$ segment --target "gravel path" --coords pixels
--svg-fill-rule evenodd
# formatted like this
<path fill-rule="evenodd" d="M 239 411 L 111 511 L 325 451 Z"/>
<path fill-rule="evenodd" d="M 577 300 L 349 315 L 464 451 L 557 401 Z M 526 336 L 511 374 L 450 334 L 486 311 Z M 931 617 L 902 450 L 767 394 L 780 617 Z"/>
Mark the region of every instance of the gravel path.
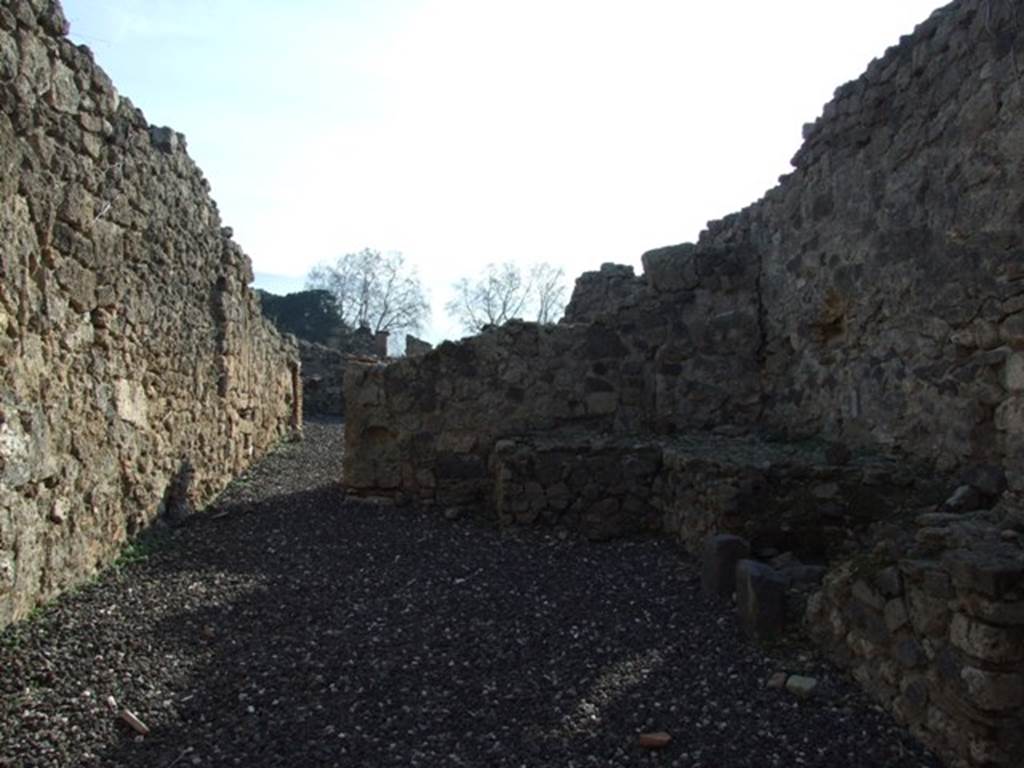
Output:
<path fill-rule="evenodd" d="M 232 486 L 210 512 L 148 537 L 118 568 L 0 636 L 0 766 L 521 766 L 817 766 L 857 768 L 940 765 L 834 672 L 793 645 L 766 655 L 741 641 L 730 616 L 702 600 L 695 566 L 667 541 L 648 539 L 597 545 L 531 531 L 502 532 L 473 521 L 451 522 L 416 511 L 343 500 L 338 483 L 341 451 L 340 422 L 309 422 L 304 443 L 285 446 Z M 828 693 L 805 702 L 764 683 L 779 670 L 818 676 Z M 111 695 L 152 730 L 147 737 L 137 735 L 107 707 Z M 674 737 L 663 751 L 645 751 L 637 743 L 639 732 L 662 730 Z"/>

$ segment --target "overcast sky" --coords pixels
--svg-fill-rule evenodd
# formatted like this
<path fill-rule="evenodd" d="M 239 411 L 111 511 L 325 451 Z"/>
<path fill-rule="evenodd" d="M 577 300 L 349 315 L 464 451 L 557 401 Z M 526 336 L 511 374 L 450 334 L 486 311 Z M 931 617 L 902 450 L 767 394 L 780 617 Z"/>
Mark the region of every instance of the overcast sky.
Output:
<path fill-rule="evenodd" d="M 259 287 L 299 291 L 311 265 L 363 247 L 403 251 L 424 278 L 435 312 L 427 338 L 462 335 L 442 317 L 451 283 L 490 261 L 548 261 L 563 267 L 571 278 L 606 261 L 634 264 L 646 249 L 695 239 L 706 223 L 755 201 L 788 170 L 804 123 L 815 120 L 837 86 L 853 78 L 941 3 L 930 0 L 367 0 L 64 0 L 73 40 L 88 45 L 117 85 L 155 123 L 186 133 L 190 154 L 204 170 L 224 220 L 253 261 Z"/>

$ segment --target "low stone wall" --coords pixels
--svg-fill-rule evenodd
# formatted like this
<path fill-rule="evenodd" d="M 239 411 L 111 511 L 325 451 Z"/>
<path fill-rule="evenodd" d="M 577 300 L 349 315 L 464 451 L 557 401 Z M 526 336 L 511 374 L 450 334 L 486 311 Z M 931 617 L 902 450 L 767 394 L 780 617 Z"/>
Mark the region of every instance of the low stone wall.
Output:
<path fill-rule="evenodd" d="M 929 475 L 898 457 L 862 452 L 851 456 L 840 447 L 819 441 L 790 443 L 749 436 L 691 434 L 674 438 L 665 444 L 658 497 L 665 531 L 678 538 L 691 553 L 698 554 L 708 534 L 726 532 L 745 537 L 755 552 L 767 551 L 790 552 L 808 561 L 825 562 L 861 546 L 861 537 L 869 525 L 906 506 L 941 501 L 949 481 Z"/>
<path fill-rule="evenodd" d="M 813 635 L 838 663 L 849 668 L 861 685 L 927 744 L 958 766 L 1018 766 L 1024 751 L 1024 553 L 1020 544 L 1024 529 L 1024 516 L 997 511 L 968 514 L 920 514 L 913 526 L 879 526 L 872 551 L 831 568 L 822 590 L 808 604 L 807 624 Z"/>
<path fill-rule="evenodd" d="M 583 434 L 499 440 L 491 460 L 491 472 L 494 482 L 494 511 L 501 522 L 507 524 L 533 524 L 538 522 L 580 532 L 594 541 L 660 529 L 660 515 L 654 504 L 656 481 L 662 465 L 662 448 L 651 442 Z"/>
<path fill-rule="evenodd" d="M 700 553 L 708 534 L 727 532 L 744 537 L 755 551 L 789 552 L 808 561 L 823 562 L 858 550 L 870 525 L 890 517 L 899 509 L 944 500 L 950 481 L 917 475 L 902 460 L 876 455 L 848 456 L 832 445 L 810 442 L 795 444 L 768 441 L 754 436 L 695 433 L 667 437 L 598 435 L 578 432 L 555 432 L 499 440 L 490 459 L 493 511 L 502 523 L 555 525 L 580 532 L 594 540 L 658 530 L 676 539 L 691 553 Z"/>
<path fill-rule="evenodd" d="M 401 494 L 446 507 L 482 503 L 489 493 L 488 458 L 499 436 L 537 429 L 550 429 L 566 423 L 584 423 L 597 430 L 612 430 L 620 396 L 626 347 L 618 333 L 576 325 L 548 326 L 516 322 L 457 343 L 448 342 L 421 356 L 406 358 L 388 364 L 352 361 L 345 373 L 345 398 L 348 406 L 344 483 L 353 493 Z"/>
<path fill-rule="evenodd" d="M 202 504 L 272 445 L 301 427 L 297 350 L 263 319 L 249 285 L 252 279 L 249 261 L 221 225 L 205 179 L 189 158 L 181 134 L 152 126 L 116 90 L 85 48 L 75 46 L 64 36 L 68 25 L 58 5 L 42 0 L 13 0 L 0 8 L 0 360 L 0 627 L 27 614 L 33 607 L 87 578 L 116 555 L 123 543 L 162 512 L 179 516 Z"/>

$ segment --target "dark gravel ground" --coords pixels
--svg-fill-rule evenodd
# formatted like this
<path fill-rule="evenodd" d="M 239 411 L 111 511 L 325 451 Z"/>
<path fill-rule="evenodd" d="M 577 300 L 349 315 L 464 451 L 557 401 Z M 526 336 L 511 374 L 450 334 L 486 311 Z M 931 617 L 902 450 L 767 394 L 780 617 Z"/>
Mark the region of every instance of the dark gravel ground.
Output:
<path fill-rule="evenodd" d="M 695 565 L 666 540 L 646 539 L 595 545 L 534 530 L 502 532 L 477 521 L 452 522 L 421 512 L 343 499 L 340 487 L 341 422 L 310 422 L 305 442 L 285 446 L 228 489 L 212 511 L 146 537 L 123 563 L 95 582 L 0 635 L 0 766 L 570 766 L 825 766 L 829 768 L 940 765 L 836 673 L 793 642 L 765 654 L 740 640 L 730 615 L 701 599 Z M 764 684 L 779 670 L 818 676 L 826 694 L 804 701 Z M 135 734 L 106 705 L 109 696 L 138 715 L 152 730 L 146 738 Z M 645 751 L 636 743 L 640 731 L 670 732 L 674 740 L 662 751 Z"/>

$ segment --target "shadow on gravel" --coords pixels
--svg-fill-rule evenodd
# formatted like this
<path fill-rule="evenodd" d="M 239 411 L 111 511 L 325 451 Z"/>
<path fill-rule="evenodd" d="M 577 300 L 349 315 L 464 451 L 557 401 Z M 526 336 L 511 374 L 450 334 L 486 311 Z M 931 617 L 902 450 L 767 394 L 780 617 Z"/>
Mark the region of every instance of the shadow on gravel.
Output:
<path fill-rule="evenodd" d="M 136 712 L 153 730 L 145 739 L 124 734 L 120 743 L 99 755 L 99 765 L 394 766 L 599 765 L 762 766 L 932 766 L 885 718 L 856 699 L 803 704 L 764 686 L 773 664 L 737 639 L 733 625 L 700 599 L 693 571 L 667 541 L 631 541 L 599 546 L 529 534 L 509 535 L 466 523 L 450 523 L 421 513 L 342 500 L 336 486 L 226 507 L 221 519 L 198 518 L 176 532 L 168 548 L 139 565 L 135 579 L 159 585 L 161 607 L 147 631 L 154 648 L 151 690 Z M 663 754 L 646 753 L 635 744 L 639 731 L 670 730 L 675 739 Z"/>

